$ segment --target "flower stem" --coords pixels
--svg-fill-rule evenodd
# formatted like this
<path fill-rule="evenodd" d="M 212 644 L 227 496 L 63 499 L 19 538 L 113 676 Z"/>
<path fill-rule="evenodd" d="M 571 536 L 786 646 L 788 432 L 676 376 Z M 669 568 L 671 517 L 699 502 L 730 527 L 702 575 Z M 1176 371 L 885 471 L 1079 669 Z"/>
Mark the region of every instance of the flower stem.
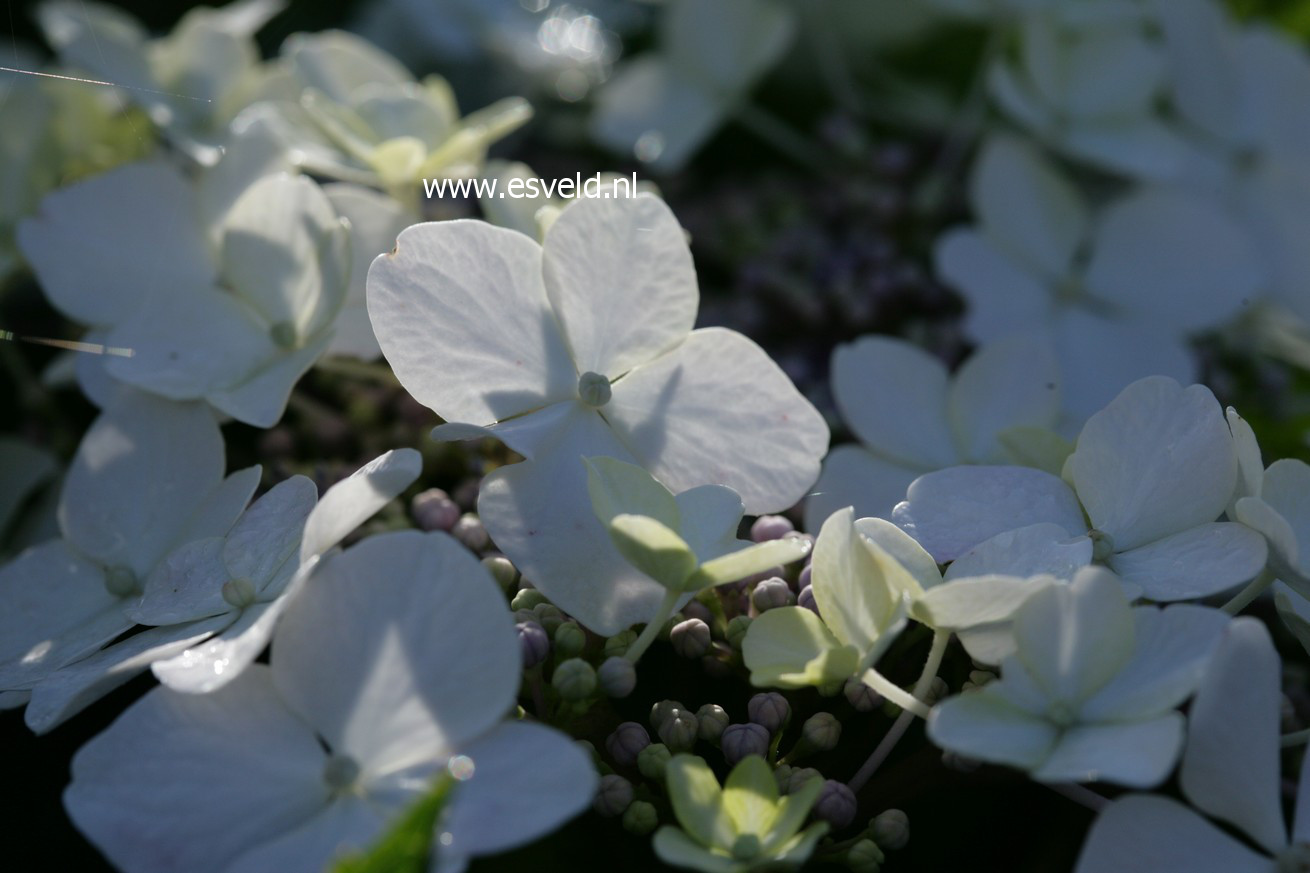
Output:
<path fill-rule="evenodd" d="M 1081 805 L 1094 812 L 1100 813 L 1111 801 L 1107 798 L 1081 785 L 1074 783 L 1042 783 L 1052 790 Z"/>
<path fill-rule="evenodd" d="M 624 656 L 628 661 L 635 664 L 657 637 L 661 629 L 674 612 L 677 601 L 683 592 L 673 589 L 669 589 L 657 610 L 655 616 L 646 625 L 642 632 L 626 652 Z"/>
<path fill-rule="evenodd" d="M 1281 736 L 1281 746 L 1285 748 L 1292 747 L 1310 742 L 1310 728 L 1298 731 Z"/>
<path fill-rule="evenodd" d="M 1228 602 L 1222 606 L 1222 610 L 1230 615 L 1236 615 L 1257 598 L 1271 585 L 1275 578 L 1274 574 L 1266 568 Z"/>
<path fill-rule="evenodd" d="M 848 784 L 852 792 L 857 792 L 864 786 L 890 754 L 903 736 L 917 713 L 907 707 L 896 720 L 870 756 Z M 950 636 L 949 632 L 937 631 L 934 635 L 931 647 L 923 669 L 914 689 L 915 698 L 921 697 L 928 689 L 935 678 L 940 667 Z"/>

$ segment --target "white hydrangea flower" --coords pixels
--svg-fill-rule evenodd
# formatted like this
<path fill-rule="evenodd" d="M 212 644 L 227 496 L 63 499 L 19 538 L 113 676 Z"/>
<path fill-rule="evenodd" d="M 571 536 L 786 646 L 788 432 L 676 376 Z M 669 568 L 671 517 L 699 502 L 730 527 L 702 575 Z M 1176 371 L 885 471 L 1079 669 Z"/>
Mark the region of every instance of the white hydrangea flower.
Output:
<path fill-rule="evenodd" d="M 527 165 L 520 162 L 488 161 L 486 177 L 497 181 L 495 196 L 479 195 L 479 206 L 486 220 L 498 226 L 516 230 L 540 242 L 562 208 L 582 192 L 570 197 L 558 195 L 534 197 L 511 197 L 506 195 L 516 183 L 524 191 L 530 190 L 529 185 L 540 186 L 537 191 L 544 191 L 546 183 Z M 633 191 L 630 178 L 608 174 L 600 179 L 600 188 L 593 194 L 603 199 L 615 196 L 633 196 L 640 193 L 660 194 L 657 186 L 647 180 L 638 181 Z M 620 195 L 614 183 L 619 178 L 625 179 L 624 193 Z"/>
<path fill-rule="evenodd" d="M 1099 815 L 1084 845 L 1075 873 L 1265 873 L 1302 870 L 1310 860 L 1310 766 L 1302 766 L 1295 815 L 1290 834 L 1283 818 L 1279 734 L 1281 716 L 1280 662 L 1267 630 L 1256 618 L 1233 619 L 1191 706 L 1187 747 L 1179 774 L 1183 793 L 1195 810 L 1172 799 L 1151 795 L 1129 795 L 1118 799 Z M 1253 848 L 1207 820 L 1203 813 L 1237 829 L 1257 847 Z"/>
<path fill-rule="evenodd" d="M 121 869 L 130 873 L 320 871 L 345 852 L 365 849 L 457 755 L 470 759 L 472 776 L 456 786 L 440 824 L 435 872 L 461 871 L 470 857 L 513 847 L 555 828 L 589 804 L 597 780 L 589 760 L 570 739 L 544 726 L 503 721 L 515 700 L 522 661 L 511 618 L 490 575 L 467 550 L 446 535 L 401 532 L 377 536 L 321 563 L 275 630 L 271 666 L 253 665 L 231 683 L 210 694 L 190 695 L 159 687 L 149 693 L 76 754 L 65 804 L 74 823 Z"/>
<path fill-rule="evenodd" d="M 219 9 L 201 6 L 186 13 L 168 36 L 151 40 L 138 22 L 115 8 L 83 0 L 49 0 L 40 6 L 37 15 L 43 31 L 63 62 L 121 87 L 126 98 L 139 103 L 172 141 L 203 163 L 210 164 L 219 159 L 228 136 L 227 125 L 255 96 L 268 73 L 252 36 L 285 7 L 285 0 L 239 0 Z"/>
<path fill-rule="evenodd" d="M 1046 144 L 1068 156 L 1119 173 L 1150 179 L 1166 179 L 1176 176 L 1188 146 L 1156 110 L 1166 77 L 1162 45 L 1148 33 L 1149 17 L 1137 3 L 1103 3 L 1052 4 L 1023 16 L 1018 23 L 1019 50 L 1015 58 L 998 62 L 988 72 L 988 84 L 993 98 L 1003 110 Z"/>
<path fill-rule="evenodd" d="M 683 230 L 662 200 L 645 195 L 615 200 L 578 199 L 563 210 L 540 245 L 522 234 L 473 220 L 421 224 L 402 232 L 395 252 L 374 262 L 367 287 L 369 312 L 385 356 L 410 394 L 450 422 L 433 431 L 438 439 L 495 436 L 530 460 L 498 469 L 483 481 L 478 511 L 497 546 L 559 607 L 599 634 L 613 634 L 653 615 L 664 591 L 619 556 L 592 511 L 581 457 L 603 456 L 641 465 L 674 493 L 707 484 L 724 484 L 738 493 L 748 514 L 776 511 L 794 504 L 813 483 L 829 436 L 823 419 L 759 347 L 736 332 L 713 328 L 692 331 L 699 291 Z"/>
<path fill-rule="evenodd" d="M 51 673 L 35 687 L 26 714 L 27 725 L 38 733 L 47 732 L 116 687 L 148 669 L 169 688 L 188 693 L 209 693 L 233 681 L 263 651 L 277 623 L 317 559 L 413 482 L 421 471 L 421 457 L 412 448 L 386 453 L 327 491 L 320 502 L 313 481 L 299 475 L 283 481 L 250 506 L 224 535 L 199 538 L 169 553 L 145 580 L 139 597 L 123 605 L 125 616 L 143 627 L 138 633 Z"/>
<path fill-rule="evenodd" d="M 854 506 L 857 517 L 888 517 L 912 481 L 924 473 L 961 464 L 998 463 L 1027 463 L 1010 446 L 1022 451 L 1030 433 L 1056 426 L 1060 414 L 1059 371 L 1051 347 L 1037 339 L 1015 336 L 982 347 L 952 376 L 941 362 L 909 342 L 889 337 L 869 336 L 837 347 L 832 356 L 831 379 L 833 395 L 843 418 L 860 443 L 835 447 L 824 460 L 823 471 L 805 505 L 805 527 L 813 532 L 841 506 Z M 1050 442 L 1063 442 L 1053 434 L 1047 434 Z"/>
<path fill-rule="evenodd" d="M 1014 615 L 1015 653 L 1001 662 L 1002 679 L 937 704 L 927 721 L 928 734 L 937 745 L 973 758 L 1024 769 L 1038 782 L 1105 781 L 1135 787 L 1150 787 L 1166 779 L 1184 743 L 1184 717 L 1174 709 L 1197 688 L 1229 617 L 1217 610 L 1186 604 L 1163 609 L 1130 606 L 1113 574 L 1097 567 L 1081 571 L 1071 584 L 1046 586 L 1026 599 Z"/>
<path fill-rule="evenodd" d="M 1263 281 L 1262 266 L 1244 230 L 1212 199 L 1191 191 L 1157 186 L 1140 187 L 1092 215 L 1081 195 L 1029 143 L 999 134 L 984 144 L 969 187 L 977 226 L 950 230 L 937 241 L 935 256 L 938 273 L 967 296 L 969 331 L 985 342 L 1014 333 L 1016 324 L 1050 336 L 1059 358 L 1064 402 L 1073 414 L 1084 417 L 1111 400 L 1113 387 L 1156 373 L 1187 380 L 1195 371 L 1185 340 L 1190 332 L 1213 327 L 1234 315 L 1253 297 Z"/>
<path fill-rule="evenodd" d="M 92 339 L 127 353 L 102 355 L 86 368 L 104 367 L 82 380 L 94 399 L 106 401 L 105 377 L 175 400 L 202 399 L 240 421 L 267 428 L 279 421 L 293 385 L 328 347 L 349 285 L 349 231 L 322 190 L 309 179 L 275 172 L 286 164 L 281 147 L 264 132 L 251 132 L 250 137 L 231 144 L 224 159 L 193 185 L 175 168 L 159 161 L 127 165 L 56 192 L 44 200 L 38 214 L 19 225 L 19 242 L 51 302 L 68 316 L 93 328 Z M 132 221 L 117 220 L 124 210 L 134 215 Z"/>
<path fill-rule="evenodd" d="M 692 0 L 671 0 L 659 19 L 659 52 L 648 52 L 624 63 L 598 94 L 590 125 L 592 136 L 607 147 L 636 157 L 662 173 L 678 169 L 732 114 L 754 84 L 777 62 L 792 41 L 796 24 L 791 7 L 777 0 L 721 0 L 710 7 Z"/>
<path fill-rule="evenodd" d="M 31 690 L 60 668 L 91 656 L 135 624 L 124 612 L 161 560 L 175 548 L 199 538 L 224 535 L 238 517 L 258 484 L 260 469 L 255 466 L 223 478 L 224 454 L 222 438 L 211 411 L 200 404 L 174 404 L 145 394 L 130 394 L 102 413 L 83 438 L 63 484 L 57 509 L 62 536 L 27 550 L 0 571 L 0 690 Z"/>
<path fill-rule="evenodd" d="M 307 171 L 333 178 L 383 188 L 405 202 L 417 203 L 421 179 L 472 175 L 482 167 L 489 146 L 530 119 L 532 109 L 522 98 L 508 98 L 462 118 L 448 82 L 434 74 L 419 82 L 398 61 L 366 41 L 342 30 L 292 34 L 282 47 L 277 74 L 267 85 L 261 99 L 234 121 L 237 131 L 256 121 L 272 124 Z"/>
<path fill-rule="evenodd" d="M 1061 566 L 1086 554 L 1086 546 L 1070 540 L 1086 532 L 1094 557 L 1154 600 L 1194 599 L 1218 593 L 1253 578 L 1264 566 L 1268 552 L 1263 537 L 1243 524 L 1216 521 L 1230 504 L 1239 471 L 1234 441 L 1216 400 L 1204 385 L 1185 388 L 1165 377 L 1151 377 L 1131 384 L 1105 409 L 1088 419 L 1064 468 L 1065 480 L 1040 470 L 1017 467 L 956 467 L 919 477 L 892 516 L 940 563 L 952 561 L 999 534 L 1041 524 L 1048 527 L 1019 536 L 1022 550 L 1000 548 L 988 558 L 986 572 L 1007 573 L 1003 558 L 1008 553 L 1032 571 L 1034 553 Z"/>

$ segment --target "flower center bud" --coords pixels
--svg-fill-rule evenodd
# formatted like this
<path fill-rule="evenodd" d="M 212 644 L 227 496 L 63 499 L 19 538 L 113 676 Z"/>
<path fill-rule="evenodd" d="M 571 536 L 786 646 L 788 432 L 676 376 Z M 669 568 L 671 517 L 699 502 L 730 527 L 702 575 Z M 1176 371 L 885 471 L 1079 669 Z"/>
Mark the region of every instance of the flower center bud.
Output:
<path fill-rule="evenodd" d="M 273 325 L 270 329 L 270 334 L 273 341 L 279 348 L 286 349 L 290 349 L 296 346 L 298 339 L 296 328 L 292 323 L 284 321 Z"/>
<path fill-rule="evenodd" d="M 1089 536 L 1092 541 L 1093 547 L 1092 557 L 1094 561 L 1103 563 L 1111 557 L 1115 551 L 1115 545 L 1112 538 L 1109 534 L 1094 529 L 1089 532 Z"/>
<path fill-rule="evenodd" d="M 740 861 L 749 861 L 758 856 L 761 846 L 758 836 L 749 833 L 739 835 L 732 845 L 731 852 L 733 858 Z"/>
<path fill-rule="evenodd" d="M 222 585 L 221 591 L 222 597 L 225 602 L 237 609 L 242 609 L 254 603 L 256 598 L 256 591 L 250 580 L 243 578 L 230 580 Z"/>
<path fill-rule="evenodd" d="M 610 383 L 606 377 L 600 374 L 588 371 L 579 376 L 578 389 L 578 396 L 584 404 L 593 408 L 602 407 L 610 401 L 612 394 Z"/>
<path fill-rule="evenodd" d="M 323 778 L 327 785 L 335 792 L 341 792 L 349 790 L 359 777 L 360 769 L 356 761 L 348 755 L 338 754 L 332 754 L 328 759 L 324 767 Z"/>
<path fill-rule="evenodd" d="M 1077 713 L 1071 705 L 1061 701 L 1057 701 L 1049 707 L 1046 714 L 1049 721 L 1059 727 L 1064 728 L 1073 725 L 1077 719 Z"/>
<path fill-rule="evenodd" d="M 142 593 L 135 573 L 131 569 L 124 567 L 114 567 L 108 569 L 105 575 L 105 589 L 114 597 L 124 598 Z"/>

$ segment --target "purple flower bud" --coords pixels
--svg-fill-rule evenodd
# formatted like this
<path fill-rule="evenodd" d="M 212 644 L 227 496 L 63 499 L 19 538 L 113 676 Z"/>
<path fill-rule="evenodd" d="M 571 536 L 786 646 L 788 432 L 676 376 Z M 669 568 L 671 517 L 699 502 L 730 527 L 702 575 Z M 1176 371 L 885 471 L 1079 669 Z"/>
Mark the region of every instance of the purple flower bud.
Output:
<path fill-rule="evenodd" d="M 836 831 L 846 827 L 854 820 L 857 810 L 857 802 L 854 794 L 848 786 L 835 780 L 829 779 L 824 782 L 823 788 L 813 808 L 812 813 L 816 819 L 828 822 Z"/>
<path fill-rule="evenodd" d="M 683 621 L 674 626 L 670 634 L 670 642 L 675 652 L 682 657 L 692 659 L 697 658 L 705 654 L 711 644 L 711 635 L 709 626 L 699 618 L 692 618 Z"/>
<path fill-rule="evenodd" d="M 683 606 L 681 612 L 685 619 L 690 619 L 694 618 L 702 620 L 708 624 L 713 620 L 712 612 L 702 603 L 696 600 L 692 600 Z"/>
<path fill-rule="evenodd" d="M 593 801 L 593 807 L 597 813 L 604 817 L 616 817 L 623 814 L 632 802 L 634 797 L 634 790 L 632 784 L 626 779 L 616 774 L 608 774 L 601 777 L 597 791 Z"/>
<path fill-rule="evenodd" d="M 614 761 L 621 766 L 630 767 L 636 764 L 639 753 L 651 743 L 650 738 L 645 728 L 637 722 L 623 722 L 610 734 L 605 743 L 607 752 Z"/>
<path fill-rule="evenodd" d="M 590 696 L 596 689 L 597 682 L 595 670 L 589 663 L 579 658 L 571 658 L 558 664 L 552 674 L 551 683 L 563 699 L 573 701 L 583 700 Z"/>
<path fill-rule="evenodd" d="M 909 821 L 906 813 L 899 809 L 888 809 L 878 815 L 870 822 L 869 831 L 870 837 L 883 849 L 895 851 L 900 849 L 907 845 L 910 837 Z"/>
<path fill-rule="evenodd" d="M 676 712 L 688 709 L 679 701 L 666 699 L 658 702 L 652 706 L 650 714 L 650 724 L 652 728 L 657 731 L 664 721 L 672 716 Z"/>
<path fill-rule="evenodd" d="M 843 692 L 847 700 L 858 712 L 870 712 L 882 705 L 883 697 L 857 678 L 852 677 L 847 679 L 843 687 Z"/>
<path fill-rule="evenodd" d="M 797 582 L 798 589 L 803 589 L 811 584 L 812 578 L 812 564 L 807 562 L 798 575 Z"/>
<path fill-rule="evenodd" d="M 629 805 L 622 818 L 623 827 L 628 832 L 638 836 L 643 836 L 652 833 L 658 825 L 658 814 L 654 805 L 646 801 L 634 801 Z"/>
<path fill-rule="evenodd" d="M 772 577 L 761 581 L 757 584 L 751 594 L 751 605 L 757 613 L 763 613 L 771 609 L 794 604 L 794 596 L 789 586 L 785 580 L 779 577 Z"/>
<path fill-rule="evenodd" d="M 776 692 L 767 692 L 754 695 L 748 702 L 748 715 L 750 721 L 763 727 L 772 735 L 781 731 L 790 718 L 791 710 L 789 703 L 782 695 Z"/>
<path fill-rule="evenodd" d="M 731 721 L 723 707 L 713 704 L 706 704 L 699 708 L 696 714 L 698 725 L 698 735 L 701 740 L 711 743 L 718 743 L 724 730 Z"/>
<path fill-rule="evenodd" d="M 523 668 L 527 669 L 531 668 L 542 662 L 548 656 L 550 649 L 550 640 L 544 629 L 534 621 L 525 621 L 517 623 L 517 630 L 521 647 Z"/>
<path fill-rule="evenodd" d="M 752 754 L 766 757 L 769 749 L 770 735 L 764 727 L 754 723 L 732 724 L 725 728 L 720 738 L 720 745 L 725 759 L 729 765 L 734 765 L 747 756 Z"/>
<path fill-rule="evenodd" d="M 606 696 L 614 698 L 625 698 L 634 690 L 637 679 L 635 666 L 625 658 L 618 656 L 606 658 L 597 671 L 597 678 L 600 689 Z"/>
<path fill-rule="evenodd" d="M 750 537 L 753 542 L 758 543 L 779 539 L 795 530 L 793 523 L 784 516 L 776 515 L 761 515 L 753 522 L 750 531 Z"/>
<path fill-rule="evenodd" d="M 411 512 L 419 528 L 425 531 L 450 531 L 460 519 L 462 511 L 443 489 L 433 488 L 419 493 L 411 500 Z"/>
<path fill-rule="evenodd" d="M 801 589 L 797 599 L 797 605 L 810 610 L 819 616 L 819 610 L 813 594 L 812 586 L 806 585 Z"/>
<path fill-rule="evenodd" d="M 475 514 L 467 513 L 458 519 L 450 531 L 453 536 L 471 550 L 477 552 L 484 550 L 490 546 L 490 537 L 480 519 Z"/>
<path fill-rule="evenodd" d="M 694 745 L 698 735 L 698 721 L 695 715 L 689 712 L 681 710 L 675 710 L 671 716 L 665 719 L 658 729 L 658 733 L 661 740 L 669 749 L 674 754 L 690 751 Z"/>
<path fill-rule="evenodd" d="M 466 509 L 472 509 L 476 504 L 480 489 L 480 481 L 476 478 L 468 478 L 461 482 L 456 488 L 451 496 L 458 505 Z"/>
<path fill-rule="evenodd" d="M 836 747 L 840 740 L 842 726 L 839 720 L 831 714 L 826 712 L 819 712 L 807 719 L 802 728 L 802 738 L 813 750 L 823 752 L 830 751 Z"/>

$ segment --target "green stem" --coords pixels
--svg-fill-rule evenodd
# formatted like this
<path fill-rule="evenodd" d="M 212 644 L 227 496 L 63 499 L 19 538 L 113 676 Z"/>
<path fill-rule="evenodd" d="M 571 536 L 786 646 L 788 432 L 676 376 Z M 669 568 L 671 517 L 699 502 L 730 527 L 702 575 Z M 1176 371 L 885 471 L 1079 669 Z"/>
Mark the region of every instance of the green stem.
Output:
<path fill-rule="evenodd" d="M 1281 746 L 1285 748 L 1292 747 L 1310 742 L 1310 728 L 1298 731 L 1281 736 Z"/>
<path fill-rule="evenodd" d="M 906 707 L 870 756 L 848 784 L 853 792 L 858 792 L 869 780 L 890 754 L 908 729 L 915 716 L 920 714 Z M 939 671 L 950 636 L 949 632 L 939 630 L 935 632 L 930 650 L 922 671 L 914 689 L 914 698 L 920 698 L 931 686 Z"/>
<path fill-rule="evenodd" d="M 1274 574 L 1266 568 L 1228 602 L 1221 607 L 1223 611 L 1231 615 L 1236 615 L 1256 599 L 1270 587 L 1275 579 Z"/>
<path fill-rule="evenodd" d="M 648 622 L 639 636 L 627 650 L 624 657 L 631 663 L 635 664 L 657 637 L 662 627 L 674 613 L 677 602 L 683 592 L 673 589 L 669 589 L 651 621 Z"/>

